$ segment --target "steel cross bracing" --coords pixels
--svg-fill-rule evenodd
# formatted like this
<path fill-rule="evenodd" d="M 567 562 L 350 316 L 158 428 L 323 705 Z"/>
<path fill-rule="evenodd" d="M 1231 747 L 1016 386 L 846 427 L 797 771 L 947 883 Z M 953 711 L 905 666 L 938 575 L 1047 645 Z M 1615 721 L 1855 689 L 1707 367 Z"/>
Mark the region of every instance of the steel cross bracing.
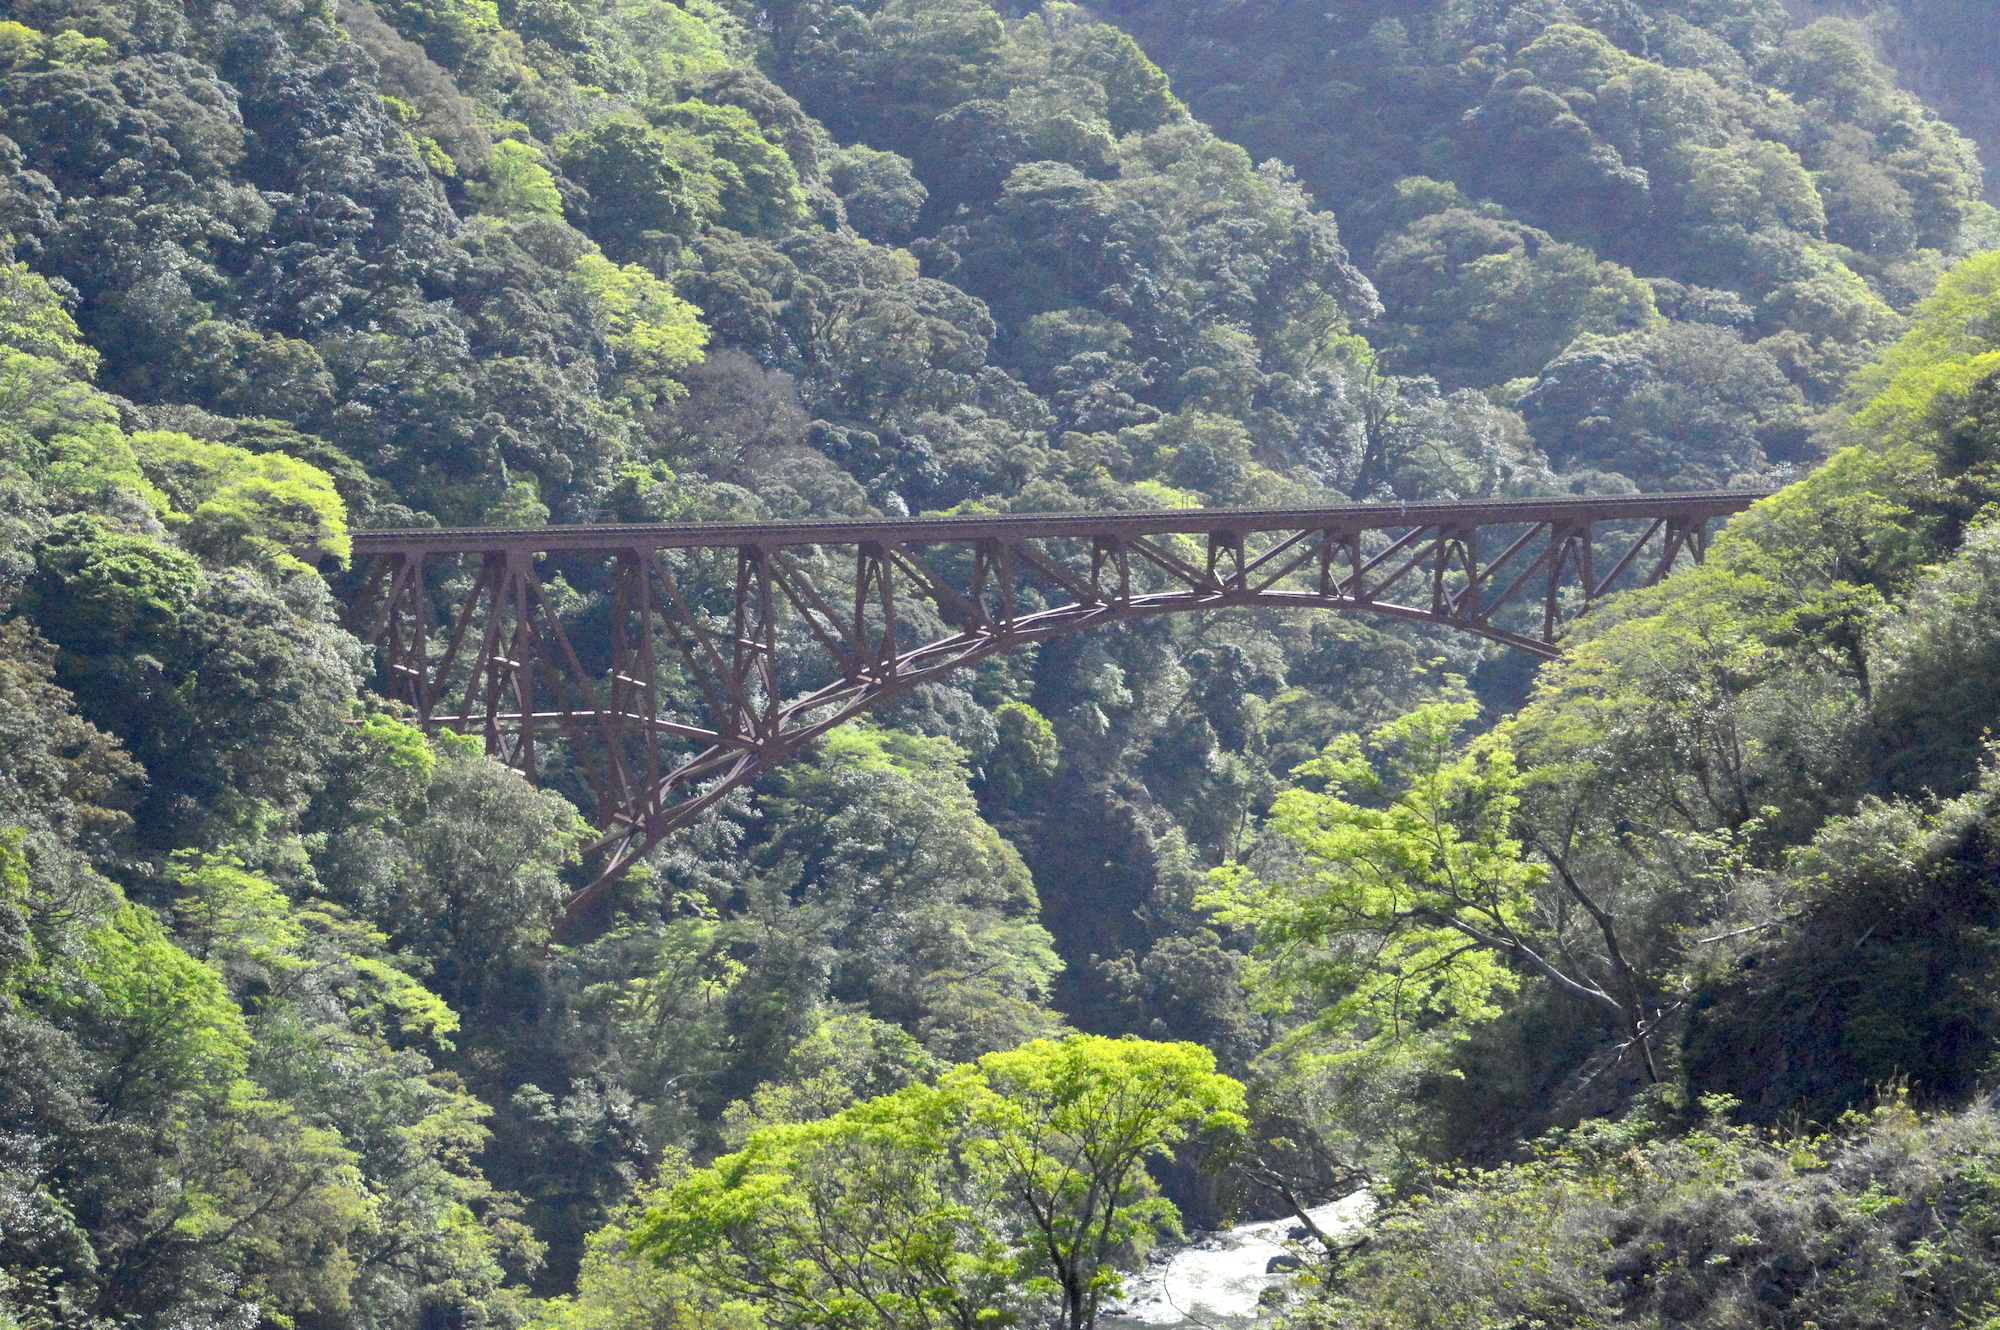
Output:
<path fill-rule="evenodd" d="M 832 727 L 898 694 L 1025 643 L 1106 624 L 1169 613 L 1260 606 L 1360 611 L 1468 631 L 1542 657 L 1555 656 L 1566 623 L 1616 587 L 1656 583 L 1681 560 L 1702 558 L 1711 522 L 1747 508 L 1761 493 L 1724 492 L 1269 510 L 1191 510 L 830 522 L 369 531 L 352 538 L 362 586 L 348 622 L 376 651 L 385 692 L 413 707 L 422 726 L 480 736 L 489 752 L 535 779 L 555 745 L 567 778 L 596 799 L 598 875 L 569 905 L 572 919 L 662 838 Z M 538 571 L 538 561 L 595 592 L 586 596 Z"/>

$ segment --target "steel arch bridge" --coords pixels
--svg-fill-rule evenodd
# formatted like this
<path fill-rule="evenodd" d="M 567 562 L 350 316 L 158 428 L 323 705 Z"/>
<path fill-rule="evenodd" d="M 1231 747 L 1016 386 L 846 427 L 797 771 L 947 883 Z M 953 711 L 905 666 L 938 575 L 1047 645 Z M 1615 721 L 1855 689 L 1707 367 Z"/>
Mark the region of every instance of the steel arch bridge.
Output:
<path fill-rule="evenodd" d="M 1566 624 L 1616 588 L 1656 583 L 1684 559 L 1701 561 L 1711 523 L 1750 507 L 1764 492 L 1718 492 L 1260 510 L 1211 509 L 850 521 L 366 531 L 353 536 L 357 592 L 347 625 L 376 651 L 382 692 L 411 706 L 423 728 L 481 736 L 488 751 L 534 780 L 554 740 L 595 799 L 597 874 L 566 906 L 567 928 L 651 848 L 727 794 L 788 759 L 823 732 L 906 691 L 1018 646 L 1108 624 L 1174 613 L 1260 606 L 1362 612 L 1465 631 L 1541 657 L 1555 657 Z M 588 600 L 538 572 L 538 563 L 580 571 L 603 590 Z"/>

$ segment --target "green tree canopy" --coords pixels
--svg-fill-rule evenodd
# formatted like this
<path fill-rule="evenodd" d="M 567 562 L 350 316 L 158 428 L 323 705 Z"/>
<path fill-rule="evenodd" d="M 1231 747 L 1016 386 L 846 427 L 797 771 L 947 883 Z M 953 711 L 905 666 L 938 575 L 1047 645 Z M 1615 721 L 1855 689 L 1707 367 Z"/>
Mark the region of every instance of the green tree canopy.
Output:
<path fill-rule="evenodd" d="M 1242 1089 L 1214 1071 L 1214 1057 L 1196 1046 L 1074 1035 L 1060 1041 L 1034 1041 L 812 1122 L 767 1125 L 752 1132 L 743 1149 L 668 1189 L 631 1233 L 632 1250 L 725 1296 L 748 1298 L 777 1326 L 952 1327 L 1032 1323 L 1050 1312 L 1074 1330 L 1095 1324 L 1101 1301 L 1120 1287 L 1116 1264 L 1142 1254 L 1157 1232 L 1178 1232 L 1175 1209 L 1159 1195 L 1146 1169 L 1196 1133 L 1216 1144 L 1242 1131 Z"/>

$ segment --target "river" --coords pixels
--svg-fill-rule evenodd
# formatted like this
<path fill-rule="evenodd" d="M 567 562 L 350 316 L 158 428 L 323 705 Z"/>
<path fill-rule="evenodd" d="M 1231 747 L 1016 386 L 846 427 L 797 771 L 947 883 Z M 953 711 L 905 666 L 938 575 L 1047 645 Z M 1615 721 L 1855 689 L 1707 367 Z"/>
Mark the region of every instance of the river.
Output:
<path fill-rule="evenodd" d="M 1108 1330 L 1248 1330 L 1270 1314 L 1262 1300 L 1269 1291 L 1280 1288 L 1290 1275 L 1268 1268 L 1275 1257 L 1303 1250 L 1304 1244 L 1287 1236 L 1298 1224 L 1294 1218 L 1247 1223 L 1227 1230 L 1199 1234 L 1187 1245 L 1158 1253 L 1146 1271 L 1127 1279 L 1128 1296 L 1099 1321 Z M 1373 1204 L 1366 1191 L 1307 1211 L 1320 1230 L 1335 1238 L 1353 1231 L 1365 1222 Z"/>

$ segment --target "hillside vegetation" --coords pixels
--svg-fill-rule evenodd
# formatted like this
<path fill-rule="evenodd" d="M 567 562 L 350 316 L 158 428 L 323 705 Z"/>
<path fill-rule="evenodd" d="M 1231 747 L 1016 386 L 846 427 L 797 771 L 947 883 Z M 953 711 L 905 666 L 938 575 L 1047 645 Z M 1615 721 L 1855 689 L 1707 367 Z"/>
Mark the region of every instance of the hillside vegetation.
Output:
<path fill-rule="evenodd" d="M 1877 61 L 1884 30 L 1791 21 L 1777 0 L 987 6 L 982 0 L 243 0 L 0 0 L 0 983 L 0 1329 L 218 1326 L 252 1330 L 783 1330 L 1094 1325 L 1126 1272 L 1178 1232 L 1372 1187 L 1383 1205 L 1364 1245 L 1302 1265 L 1283 1314 L 1299 1326 L 1977 1326 L 2000 1298 L 1991 1195 L 2000 1143 L 1982 1098 L 2000 1041 L 2000 773 L 2000 230 L 1972 144 Z M 1542 670 L 1466 636 L 1331 615 L 1228 612 L 1108 629 L 993 660 L 842 730 L 668 842 L 618 886 L 596 938 L 552 939 L 562 900 L 585 880 L 586 798 L 560 761 L 540 787 L 380 697 L 370 654 L 340 626 L 354 531 L 391 527 L 1282 505 L 1723 487 L 1778 488 L 1715 543 L 1705 565 L 1601 606 Z M 579 623 L 607 612 L 610 570 L 569 563 L 548 583 Z"/>

